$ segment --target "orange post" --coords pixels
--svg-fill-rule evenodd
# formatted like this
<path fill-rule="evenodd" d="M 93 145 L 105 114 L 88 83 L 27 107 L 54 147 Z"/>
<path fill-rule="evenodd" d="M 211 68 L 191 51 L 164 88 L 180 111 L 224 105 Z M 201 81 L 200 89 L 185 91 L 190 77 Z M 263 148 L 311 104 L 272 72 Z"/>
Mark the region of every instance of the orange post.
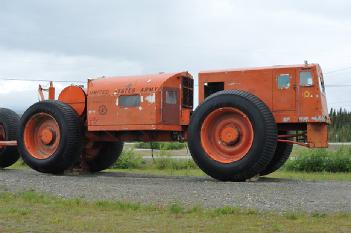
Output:
<path fill-rule="evenodd" d="M 49 94 L 49 100 L 54 100 L 55 98 L 55 86 L 54 88 L 53 83 L 54 82 L 50 81 Z"/>

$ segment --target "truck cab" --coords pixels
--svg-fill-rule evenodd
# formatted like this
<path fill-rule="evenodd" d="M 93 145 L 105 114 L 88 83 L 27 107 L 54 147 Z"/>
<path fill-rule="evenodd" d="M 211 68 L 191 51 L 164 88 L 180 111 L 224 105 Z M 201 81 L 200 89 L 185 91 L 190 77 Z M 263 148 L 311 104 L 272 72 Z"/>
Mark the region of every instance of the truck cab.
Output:
<path fill-rule="evenodd" d="M 328 114 L 324 80 L 321 68 L 318 64 L 303 64 L 301 65 L 279 66 L 252 68 L 245 68 L 215 71 L 207 71 L 199 73 L 199 103 L 202 103 L 209 96 L 219 91 L 226 90 L 242 90 L 253 94 L 262 100 L 272 112 L 279 129 L 282 131 L 307 131 L 305 137 L 298 137 L 299 141 L 306 141 L 308 147 L 328 147 L 327 125 L 330 121 Z"/>

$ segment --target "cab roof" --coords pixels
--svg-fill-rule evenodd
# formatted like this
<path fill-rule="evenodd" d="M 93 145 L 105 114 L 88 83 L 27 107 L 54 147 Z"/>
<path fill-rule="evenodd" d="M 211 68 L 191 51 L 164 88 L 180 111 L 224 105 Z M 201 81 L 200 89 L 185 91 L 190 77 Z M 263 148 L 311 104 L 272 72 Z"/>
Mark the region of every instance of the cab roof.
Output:
<path fill-rule="evenodd" d="M 95 79 L 90 79 L 89 82 L 90 87 L 105 89 L 108 89 L 116 87 L 121 88 L 129 88 L 131 87 L 139 89 L 140 88 L 145 88 L 149 87 L 158 88 L 162 87 L 164 83 L 168 80 L 172 78 L 181 77 L 188 77 L 193 78 L 189 73 L 185 71 L 186 72 L 170 73 L 163 73 L 146 75 L 128 76 L 105 76 Z"/>
<path fill-rule="evenodd" d="M 308 65 L 303 64 L 289 65 L 279 65 L 273 66 L 255 67 L 236 68 L 231 69 L 215 70 L 205 71 L 201 71 L 200 74 L 218 73 L 235 72 L 255 71 L 266 70 L 286 69 L 291 68 L 312 68 L 320 65 L 313 63 L 311 64 L 306 64 Z"/>

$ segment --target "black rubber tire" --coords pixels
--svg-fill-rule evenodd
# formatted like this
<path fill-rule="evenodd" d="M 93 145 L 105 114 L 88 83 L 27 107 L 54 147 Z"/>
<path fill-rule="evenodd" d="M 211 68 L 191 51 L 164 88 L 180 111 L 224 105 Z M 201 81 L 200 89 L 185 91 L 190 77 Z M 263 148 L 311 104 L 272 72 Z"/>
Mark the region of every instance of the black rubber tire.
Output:
<path fill-rule="evenodd" d="M 5 108 L 0 108 L 0 124 L 4 126 L 3 127 L 5 131 L 5 139 L 6 141 L 10 141 L 17 140 L 17 132 L 19 124 L 20 119 L 18 115 L 13 111 Z M 17 162 L 20 157 L 17 147 L 11 146 L 9 147 L 5 147 L 1 149 L 0 150 L 0 168 L 5 168 L 10 166 Z"/>
<path fill-rule="evenodd" d="M 99 154 L 92 160 L 87 160 L 87 162 L 89 166 L 89 170 L 92 172 L 99 172 L 109 168 L 115 163 L 121 154 L 123 150 L 124 144 L 123 142 L 103 142 L 102 148 Z"/>
<path fill-rule="evenodd" d="M 278 142 L 277 146 L 276 151 L 272 160 L 267 166 L 260 174 L 262 176 L 264 176 L 272 173 L 276 171 L 284 165 L 289 158 L 290 155 L 293 149 L 293 145 L 291 144 L 284 143 Z"/>
<path fill-rule="evenodd" d="M 236 90 L 224 90 L 216 93 L 206 99 L 203 104 L 197 107 L 192 116 L 188 131 L 189 136 L 188 141 L 189 149 L 193 158 L 196 163 L 205 173 L 214 178 L 223 181 L 244 181 L 257 175 L 267 166 L 272 159 L 277 145 L 277 127 L 273 115 L 267 106 L 257 97 L 247 92 Z M 240 110 L 248 116 L 253 126 L 254 134 L 253 144 L 245 157 L 238 161 L 230 163 L 221 163 L 212 159 L 205 151 L 202 146 L 200 135 L 201 128 L 204 120 L 213 110 L 223 107 L 234 107 Z"/>
<path fill-rule="evenodd" d="M 79 159 L 82 152 L 82 148 L 83 133 L 81 120 L 73 108 L 67 104 L 54 100 L 49 100 L 47 101 L 43 101 L 36 103 L 29 108 L 22 116 L 19 129 L 18 144 L 18 149 L 25 163 L 34 170 L 45 173 L 60 174 L 74 165 Z M 58 148 L 48 159 L 38 159 L 34 157 L 28 152 L 24 142 L 23 133 L 24 135 L 24 129 L 29 119 L 35 114 L 40 113 L 40 112 L 47 113 L 54 117 L 58 124 L 60 129 L 61 137 Z"/>

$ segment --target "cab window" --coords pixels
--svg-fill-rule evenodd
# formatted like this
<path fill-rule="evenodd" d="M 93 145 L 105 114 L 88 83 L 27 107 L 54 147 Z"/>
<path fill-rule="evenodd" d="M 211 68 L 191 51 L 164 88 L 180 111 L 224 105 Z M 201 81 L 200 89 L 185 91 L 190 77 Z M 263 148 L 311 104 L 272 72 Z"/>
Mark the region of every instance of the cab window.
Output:
<path fill-rule="evenodd" d="M 177 104 L 177 91 L 173 90 L 167 90 L 166 93 L 166 104 Z"/>
<path fill-rule="evenodd" d="M 140 106 L 141 100 L 140 95 L 124 95 L 119 97 L 119 106 L 122 107 L 136 107 Z"/>
<path fill-rule="evenodd" d="M 291 78 L 289 74 L 280 74 L 277 79 L 278 85 L 278 89 L 289 89 L 291 85 Z"/>
<path fill-rule="evenodd" d="M 301 71 L 300 74 L 300 86 L 306 86 L 304 87 L 313 86 L 313 77 L 311 72 L 309 71 Z"/>

